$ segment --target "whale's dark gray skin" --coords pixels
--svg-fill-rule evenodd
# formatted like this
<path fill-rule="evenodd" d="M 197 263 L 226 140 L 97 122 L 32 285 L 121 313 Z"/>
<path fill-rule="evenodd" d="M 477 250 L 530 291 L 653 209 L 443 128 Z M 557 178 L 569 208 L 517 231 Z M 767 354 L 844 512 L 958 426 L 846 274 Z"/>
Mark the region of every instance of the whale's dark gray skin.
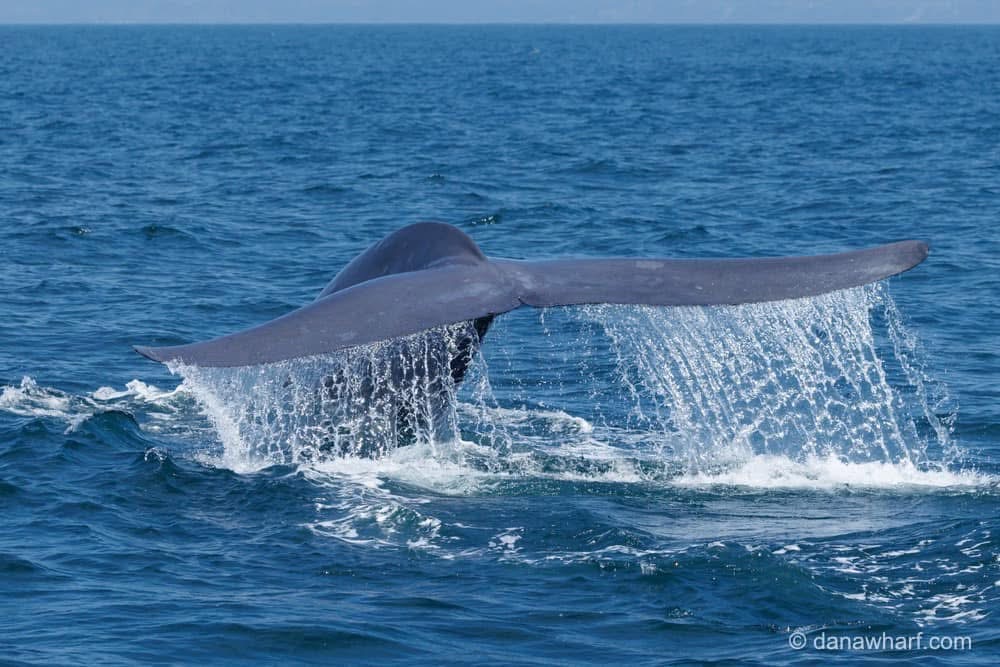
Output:
<path fill-rule="evenodd" d="M 660 306 L 732 305 L 807 297 L 874 282 L 910 269 L 925 259 L 929 248 L 921 241 L 904 241 L 862 250 L 820 256 L 740 259 L 566 259 L 527 261 L 487 258 L 469 236 L 457 228 L 443 223 L 427 222 L 409 225 L 383 238 L 348 264 L 312 303 L 257 327 L 204 342 L 170 347 L 135 347 L 137 352 L 155 361 L 221 367 L 256 365 L 329 352 L 409 335 L 440 326 L 471 320 L 480 339 L 495 316 L 522 306 L 544 307 L 589 304 L 636 304 Z M 451 363 L 452 377 L 459 382 L 479 341 L 468 340 Z"/>

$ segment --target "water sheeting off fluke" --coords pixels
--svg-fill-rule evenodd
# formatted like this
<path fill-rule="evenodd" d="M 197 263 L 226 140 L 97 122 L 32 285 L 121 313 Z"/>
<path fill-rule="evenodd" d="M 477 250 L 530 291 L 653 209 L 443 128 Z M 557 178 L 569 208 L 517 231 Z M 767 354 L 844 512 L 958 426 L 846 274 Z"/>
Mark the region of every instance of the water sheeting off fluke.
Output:
<path fill-rule="evenodd" d="M 721 308 L 683 308 L 679 309 L 588 307 L 581 315 L 600 324 L 613 343 L 619 374 L 632 406 L 627 420 L 633 429 L 661 431 L 669 445 L 665 454 L 693 472 L 711 471 L 761 455 L 785 457 L 792 461 L 833 459 L 853 463 L 877 462 L 927 468 L 944 466 L 955 456 L 948 429 L 951 409 L 942 388 L 927 381 L 886 288 L 871 286 L 805 299 Z"/>
<path fill-rule="evenodd" d="M 446 365 L 477 333 L 472 322 L 331 354 L 257 366 L 226 368 L 172 367 L 185 376 L 185 388 L 196 395 L 221 436 L 223 465 L 243 470 L 276 464 L 315 464 L 341 460 L 386 459 L 388 466 L 399 465 L 397 453 L 414 445 L 431 467 L 445 460 L 461 469 L 524 477 L 553 475 L 586 478 L 675 480 L 679 483 L 818 484 L 898 482 L 949 483 L 947 472 L 959 459 L 949 431 L 953 410 L 941 388 L 923 375 L 916 343 L 907 335 L 887 289 L 871 286 L 812 298 L 741 306 L 672 308 L 604 306 L 548 311 L 542 331 L 500 332 L 487 356 L 496 377 L 491 381 L 482 355 L 473 363 L 461 388 L 449 372 L 427 372 Z M 552 361 L 523 368 L 518 357 L 526 353 L 517 335 L 532 337 L 531 358 Z M 545 387 L 545 404 L 537 403 L 538 387 Z"/>
<path fill-rule="evenodd" d="M 403 445 L 453 441 L 461 437 L 456 413 L 458 386 L 448 364 L 478 339 L 473 323 L 463 323 L 408 337 L 332 353 L 264 365 L 222 368 L 172 365 L 172 369 L 184 375 L 186 388 L 197 395 L 220 435 L 224 449 L 222 459 L 239 469 L 278 464 L 299 464 L 344 457 L 378 458 Z"/>

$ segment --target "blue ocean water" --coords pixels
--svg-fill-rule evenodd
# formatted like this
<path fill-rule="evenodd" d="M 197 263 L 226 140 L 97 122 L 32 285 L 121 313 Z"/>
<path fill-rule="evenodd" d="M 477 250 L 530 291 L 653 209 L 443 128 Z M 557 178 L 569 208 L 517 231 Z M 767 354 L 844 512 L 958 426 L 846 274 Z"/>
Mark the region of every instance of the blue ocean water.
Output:
<path fill-rule="evenodd" d="M 163 27 L 0 27 L 0 559 L 0 650 L 6 664 L 235 663 L 782 664 L 920 658 L 923 662 L 996 663 L 1000 590 L 998 333 L 1000 329 L 1000 29 L 966 27 Z M 389 231 L 425 218 L 456 223 L 493 256 L 759 256 L 832 252 L 914 237 L 933 246 L 926 263 L 882 285 L 798 301 L 730 308 L 659 309 L 612 307 L 518 311 L 497 319 L 467 381 L 453 399 L 454 435 L 399 448 L 375 441 L 373 458 L 331 454 L 314 447 L 309 399 L 273 389 L 265 369 L 172 372 L 131 352 L 132 344 L 168 345 L 201 340 L 266 321 L 310 301 L 347 261 Z M 857 648 L 850 641 L 908 639 L 909 643 Z"/>

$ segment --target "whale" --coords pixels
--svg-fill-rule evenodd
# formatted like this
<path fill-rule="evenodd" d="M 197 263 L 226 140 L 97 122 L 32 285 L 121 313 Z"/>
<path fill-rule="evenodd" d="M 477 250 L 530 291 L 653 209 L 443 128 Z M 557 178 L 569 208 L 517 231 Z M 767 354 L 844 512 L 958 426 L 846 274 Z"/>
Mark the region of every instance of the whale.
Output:
<path fill-rule="evenodd" d="M 685 307 L 746 304 L 809 297 L 878 281 L 910 269 L 925 259 L 929 248 L 921 241 L 903 241 L 866 249 L 817 256 L 716 259 L 580 258 L 530 260 L 489 258 L 464 231 L 446 223 L 424 222 L 403 227 L 370 246 L 342 269 L 311 303 L 258 326 L 205 341 L 166 347 L 135 346 L 136 352 L 185 373 L 235 372 L 237 377 L 255 379 L 240 398 L 249 405 L 294 403 L 292 414 L 314 420 L 308 429 L 316 456 L 359 456 L 374 459 L 399 446 L 453 439 L 457 433 L 456 394 L 496 317 L 523 306 L 538 308 L 603 304 Z M 318 376 L 296 374 L 295 365 L 318 369 Z M 258 418 L 269 423 L 282 409 Z M 277 374 L 277 383 L 259 379 Z"/>
<path fill-rule="evenodd" d="M 376 242 L 351 261 L 329 282 L 312 302 L 271 321 L 210 340 L 174 346 L 134 346 L 138 353 L 157 362 L 206 367 L 253 366 L 324 354 L 413 335 L 447 325 L 470 323 L 469 334 L 450 347 L 448 362 L 426 372 L 447 372 L 459 383 L 495 317 L 524 306 L 543 308 L 597 304 L 639 305 L 672 307 L 737 305 L 810 297 L 880 281 L 913 268 L 928 256 L 928 244 L 914 239 L 833 254 L 784 257 L 724 258 L 564 258 L 532 260 L 488 258 L 470 236 L 457 227 L 441 222 L 420 222 L 403 227 Z"/>

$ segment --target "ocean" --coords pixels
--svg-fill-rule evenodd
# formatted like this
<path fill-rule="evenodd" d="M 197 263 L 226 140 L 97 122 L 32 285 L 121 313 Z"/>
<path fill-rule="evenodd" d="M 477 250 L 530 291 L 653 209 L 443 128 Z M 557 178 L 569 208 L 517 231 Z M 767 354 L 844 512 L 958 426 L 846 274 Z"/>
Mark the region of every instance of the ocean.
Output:
<path fill-rule="evenodd" d="M 1000 388 L 1000 27 L 408 26 L 0 26 L 0 641 L 2 664 L 788 664 L 919 660 L 924 664 L 995 664 L 1000 646 Z M 450 431 L 397 446 L 370 427 L 355 450 L 324 447 L 324 431 L 378 423 L 378 410 L 344 413 L 282 383 L 344 364 L 343 354 L 227 370 L 159 366 L 132 352 L 131 345 L 174 345 L 211 338 L 267 321 L 311 301 L 347 261 L 391 231 L 420 220 L 449 221 L 497 257 L 756 257 L 836 252 L 913 238 L 932 246 L 925 263 L 883 283 L 807 299 L 731 307 L 594 306 L 515 311 L 496 320 L 466 379 L 449 399 Z M 375 346 L 349 352 L 364 361 L 381 354 Z"/>

